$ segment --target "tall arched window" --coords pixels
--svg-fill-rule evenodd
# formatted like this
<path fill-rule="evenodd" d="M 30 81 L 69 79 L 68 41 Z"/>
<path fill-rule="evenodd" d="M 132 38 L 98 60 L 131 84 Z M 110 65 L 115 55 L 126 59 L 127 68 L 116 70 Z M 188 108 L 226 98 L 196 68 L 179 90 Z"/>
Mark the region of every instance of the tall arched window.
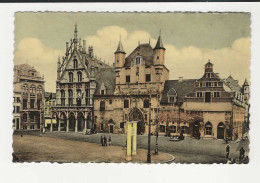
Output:
<path fill-rule="evenodd" d="M 205 125 L 205 135 L 212 135 L 212 124 L 208 121 Z"/>
<path fill-rule="evenodd" d="M 73 63 L 74 68 L 78 68 L 78 62 L 76 58 L 75 60 L 74 58 Z"/>
<path fill-rule="evenodd" d="M 81 82 L 82 80 L 82 74 L 79 70 L 79 72 L 77 72 L 78 82 Z"/>
<path fill-rule="evenodd" d="M 36 88 L 33 84 L 30 88 L 30 95 L 35 95 L 36 89 Z"/>
<path fill-rule="evenodd" d="M 73 73 L 71 72 L 69 72 L 69 82 L 73 82 Z"/>
<path fill-rule="evenodd" d="M 65 106 L 65 91 L 63 90 L 59 91 L 61 92 L 61 106 Z"/>
<path fill-rule="evenodd" d="M 72 106 L 73 104 L 73 91 L 71 90 L 67 91 L 69 92 L 69 106 Z"/>

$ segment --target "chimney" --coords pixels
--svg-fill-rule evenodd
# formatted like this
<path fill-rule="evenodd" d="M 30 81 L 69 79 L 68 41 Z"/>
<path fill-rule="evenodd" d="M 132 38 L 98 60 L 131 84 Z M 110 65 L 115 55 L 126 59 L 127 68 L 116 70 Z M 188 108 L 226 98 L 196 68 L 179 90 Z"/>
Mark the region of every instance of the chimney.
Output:
<path fill-rule="evenodd" d="M 183 81 L 183 77 L 179 77 L 178 82 L 182 82 Z"/>

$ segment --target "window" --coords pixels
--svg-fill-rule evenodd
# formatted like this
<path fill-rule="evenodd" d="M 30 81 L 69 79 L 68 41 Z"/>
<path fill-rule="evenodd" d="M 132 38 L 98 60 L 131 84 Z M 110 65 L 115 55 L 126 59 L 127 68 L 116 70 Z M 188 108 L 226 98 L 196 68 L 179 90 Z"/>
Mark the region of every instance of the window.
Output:
<path fill-rule="evenodd" d="M 105 90 L 101 90 L 101 95 L 104 95 L 105 94 Z"/>
<path fill-rule="evenodd" d="M 32 113 L 29 114 L 30 120 L 30 122 L 34 122 L 34 114 Z"/>
<path fill-rule="evenodd" d="M 126 78 L 126 82 L 130 82 L 130 75 L 127 75 Z"/>
<path fill-rule="evenodd" d="M 205 125 L 205 135 L 212 135 L 212 124 L 209 122 L 208 121 Z"/>
<path fill-rule="evenodd" d="M 65 91 L 63 90 L 61 90 L 61 106 L 65 106 Z"/>
<path fill-rule="evenodd" d="M 105 101 L 100 101 L 100 111 L 104 111 L 105 109 Z"/>
<path fill-rule="evenodd" d="M 126 99 L 124 101 L 124 108 L 129 108 L 129 101 L 130 100 Z"/>
<path fill-rule="evenodd" d="M 121 121 L 120 126 L 121 129 L 124 128 L 124 122 L 122 122 Z"/>
<path fill-rule="evenodd" d="M 69 72 L 69 82 L 73 82 L 73 73 L 71 72 Z"/>
<path fill-rule="evenodd" d="M 69 106 L 72 106 L 73 104 L 73 91 L 71 90 L 67 91 L 69 92 Z"/>
<path fill-rule="evenodd" d="M 20 111 L 20 106 L 16 106 L 16 113 L 19 113 Z"/>
<path fill-rule="evenodd" d="M 78 68 L 78 62 L 76 58 L 75 60 L 74 58 L 73 63 L 74 68 Z"/>
<path fill-rule="evenodd" d="M 34 108 L 34 105 L 35 101 L 36 100 L 32 99 L 30 101 L 30 108 Z"/>
<path fill-rule="evenodd" d="M 103 124 L 100 125 L 100 130 L 103 131 Z"/>
<path fill-rule="evenodd" d="M 78 81 L 79 82 L 83 81 L 82 80 L 82 74 L 83 73 L 79 72 L 77 73 Z"/>
<path fill-rule="evenodd" d="M 174 103 L 175 101 L 175 97 L 171 96 L 170 98 L 169 96 L 169 103 Z"/>
<path fill-rule="evenodd" d="M 136 65 L 140 64 L 141 60 L 140 56 L 139 58 L 138 56 L 136 59 Z"/>
<path fill-rule="evenodd" d="M 37 100 L 37 109 L 39 110 L 41 107 L 41 100 Z"/>
<path fill-rule="evenodd" d="M 159 56 L 157 56 L 157 61 L 159 58 Z"/>
<path fill-rule="evenodd" d="M 202 92 L 197 92 L 197 97 L 202 97 Z"/>
<path fill-rule="evenodd" d="M 165 132 L 165 126 L 164 125 L 160 125 L 160 132 Z"/>
<path fill-rule="evenodd" d="M 31 124 L 30 129 L 34 129 L 34 125 L 32 125 Z"/>
<path fill-rule="evenodd" d="M 90 103 L 90 93 L 89 89 L 86 89 L 86 97 L 85 95 L 86 99 L 85 97 L 86 103 L 86 105 L 89 105 Z"/>
<path fill-rule="evenodd" d="M 199 84 L 200 88 L 201 87 L 203 86 L 201 81 Z"/>
<path fill-rule="evenodd" d="M 15 113 L 15 106 L 13 106 L 13 113 Z"/>
<path fill-rule="evenodd" d="M 151 80 L 151 75 L 150 74 L 146 74 L 146 82 L 150 82 Z"/>
<path fill-rule="evenodd" d="M 170 133 L 176 133 L 177 129 L 176 131 L 177 127 L 175 125 L 171 125 L 170 128 Z"/>
<path fill-rule="evenodd" d="M 211 92 L 205 92 L 205 102 L 210 102 L 211 100 Z"/>
<path fill-rule="evenodd" d="M 128 120 L 128 118 L 127 114 L 125 114 L 124 119 L 127 120 Z"/>
<path fill-rule="evenodd" d="M 220 92 L 214 92 L 214 97 L 218 98 L 219 96 L 220 98 Z"/>
<path fill-rule="evenodd" d="M 20 97 L 18 97 L 16 98 L 17 102 L 20 102 Z"/>
<path fill-rule="evenodd" d="M 23 99 L 23 109 L 27 109 L 27 99 Z"/>
<path fill-rule="evenodd" d="M 206 87 L 211 87 L 211 82 L 206 82 Z"/>
<path fill-rule="evenodd" d="M 214 82 L 214 86 L 217 87 L 218 86 L 218 82 Z"/>
<path fill-rule="evenodd" d="M 30 87 L 30 95 L 35 95 L 36 91 L 36 87 L 34 85 Z"/>
<path fill-rule="evenodd" d="M 23 122 L 27 122 L 27 114 L 25 112 L 22 117 Z"/>
<path fill-rule="evenodd" d="M 146 113 L 145 116 L 145 121 L 147 121 L 147 117 L 148 118 Z"/>
<path fill-rule="evenodd" d="M 109 103 L 110 104 L 112 104 L 112 100 L 110 98 Z"/>
<path fill-rule="evenodd" d="M 77 97 L 76 102 L 77 100 L 77 106 L 81 106 L 81 100 L 82 96 L 81 91 L 79 88 L 77 91 Z"/>
<path fill-rule="evenodd" d="M 210 78 L 211 74 L 212 73 L 206 73 L 206 77 L 209 78 Z"/>
<path fill-rule="evenodd" d="M 149 99 L 145 99 L 144 102 L 144 108 L 149 108 L 150 107 L 150 103 L 149 105 L 150 102 Z"/>

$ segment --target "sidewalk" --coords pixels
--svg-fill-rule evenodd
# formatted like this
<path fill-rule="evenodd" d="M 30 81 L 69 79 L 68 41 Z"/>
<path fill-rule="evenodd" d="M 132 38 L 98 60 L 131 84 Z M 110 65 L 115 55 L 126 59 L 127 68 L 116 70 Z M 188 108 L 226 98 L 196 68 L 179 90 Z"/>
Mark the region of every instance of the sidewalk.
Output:
<path fill-rule="evenodd" d="M 20 135 L 13 135 L 13 147 L 15 155 L 18 157 L 20 162 L 80 162 L 84 163 L 91 162 L 112 162 L 116 163 L 127 162 L 125 159 L 125 151 L 122 147 L 118 146 L 107 146 L 105 147 L 98 144 L 93 143 L 61 139 L 57 138 L 45 137 L 40 137 L 28 135 L 24 135 L 22 138 Z M 152 155 L 152 163 L 163 163 L 170 162 L 174 160 L 173 156 L 169 154 L 160 152 L 159 155 Z M 147 150 L 141 149 L 137 149 L 137 156 L 132 156 L 132 163 L 145 163 L 147 156 Z"/>

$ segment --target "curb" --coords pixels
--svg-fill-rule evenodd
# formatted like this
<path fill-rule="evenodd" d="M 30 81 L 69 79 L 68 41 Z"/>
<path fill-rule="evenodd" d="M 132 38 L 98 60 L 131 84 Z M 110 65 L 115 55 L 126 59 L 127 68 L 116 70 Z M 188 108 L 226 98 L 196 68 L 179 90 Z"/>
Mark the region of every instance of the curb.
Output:
<path fill-rule="evenodd" d="M 165 164 L 169 164 L 173 162 L 174 162 L 175 158 L 174 156 L 168 153 L 164 153 L 169 155 L 173 158 L 170 160 L 168 160 L 161 163 Z"/>

